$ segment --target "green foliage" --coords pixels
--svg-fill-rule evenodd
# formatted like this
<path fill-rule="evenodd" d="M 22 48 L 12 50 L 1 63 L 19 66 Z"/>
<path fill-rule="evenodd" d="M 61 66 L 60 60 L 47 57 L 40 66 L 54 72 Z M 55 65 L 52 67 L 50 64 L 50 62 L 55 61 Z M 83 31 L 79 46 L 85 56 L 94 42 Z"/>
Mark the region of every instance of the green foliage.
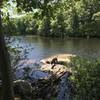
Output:
<path fill-rule="evenodd" d="M 22 46 L 21 48 L 18 43 L 17 45 L 16 43 L 17 47 L 12 47 L 11 45 L 14 40 L 15 42 L 15 38 L 8 37 L 4 40 L 6 40 L 6 44 L 8 49 L 8 51 L 10 55 L 11 65 L 13 69 L 14 67 L 15 71 L 18 64 L 20 61 L 21 60 L 25 60 L 23 59 L 27 58 L 26 54 L 27 55 L 26 53 L 26 48 L 25 50 L 21 50 Z M 20 41 L 20 40 L 19 39 L 19 41 Z"/>
<path fill-rule="evenodd" d="M 37 33 L 37 30 L 38 26 L 35 19 L 34 21 L 33 19 L 33 15 L 31 14 L 27 14 L 29 15 L 26 15 L 20 18 L 9 18 L 9 16 L 4 17 L 3 22 L 3 26 L 4 30 L 3 30 L 6 35 L 8 34 L 9 36 L 9 34 L 12 35 L 17 35 L 21 34 L 24 35 L 29 34 L 33 34 L 33 35 Z"/>
<path fill-rule="evenodd" d="M 94 14 L 92 18 L 94 21 L 92 28 L 93 26 L 93 30 L 95 34 L 96 35 L 100 36 L 100 12 L 98 12 Z M 96 28 L 96 32 L 95 30 Z"/>
<path fill-rule="evenodd" d="M 50 33 L 51 27 L 50 18 L 48 17 L 44 17 L 41 29 L 40 34 L 40 35 L 49 36 L 49 35 L 51 32 Z"/>
<path fill-rule="evenodd" d="M 72 59 L 72 64 L 70 65 L 73 65 L 72 71 L 73 69 L 73 76 L 72 74 L 71 79 L 74 83 L 76 87 L 76 91 L 75 100 L 99 100 L 100 96 L 100 60 L 90 60 L 77 57 L 77 58 Z"/>
<path fill-rule="evenodd" d="M 71 36 L 78 37 L 76 36 L 89 37 L 99 37 L 100 35 L 100 30 L 99 25 L 100 27 L 100 20 L 99 22 L 100 16 L 100 1 L 98 0 L 30 0 L 32 1 L 24 0 L 16 0 L 16 3 L 14 2 L 16 5 L 17 3 L 17 8 L 15 6 L 15 8 L 13 7 L 15 13 L 18 8 L 18 12 L 23 14 L 23 12 L 25 13 L 26 11 L 26 16 L 18 18 L 11 19 L 6 19 L 7 16 L 6 13 L 8 9 L 11 5 L 9 5 L 9 3 L 4 5 L 5 11 L 6 9 L 5 14 L 3 17 L 4 21 L 3 20 L 4 26 L 4 30 L 8 32 L 4 32 L 4 33 L 15 34 L 15 33 L 20 34 L 38 34 L 48 36 L 55 36 L 55 37 L 59 36 L 60 37 Z M 31 15 L 30 13 L 31 11 Z M 10 17 L 9 15 L 8 17 Z"/>
<path fill-rule="evenodd" d="M 61 38 L 65 36 L 66 30 L 66 25 L 65 27 L 66 23 L 64 22 L 64 18 L 63 14 L 58 14 L 56 18 L 56 21 L 53 23 L 52 28 L 52 36 L 56 36 L 57 38 L 57 36 L 61 37 Z"/>

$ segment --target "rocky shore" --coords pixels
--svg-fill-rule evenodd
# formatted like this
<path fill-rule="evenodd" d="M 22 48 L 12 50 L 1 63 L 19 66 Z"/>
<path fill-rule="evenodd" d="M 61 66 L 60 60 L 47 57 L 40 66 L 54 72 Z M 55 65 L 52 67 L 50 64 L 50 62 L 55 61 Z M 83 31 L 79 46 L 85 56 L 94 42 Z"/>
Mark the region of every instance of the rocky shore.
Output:
<path fill-rule="evenodd" d="M 60 54 L 47 58 L 43 59 L 39 62 L 41 62 L 39 69 L 34 69 L 30 68 L 28 69 L 24 69 L 24 71 L 27 71 L 27 74 L 24 73 L 22 76 L 21 74 L 23 73 L 17 74 L 20 76 L 21 75 L 21 76 L 19 79 L 19 77 L 13 82 L 14 84 L 14 90 L 16 98 L 16 100 L 71 100 L 71 94 L 73 90 L 73 88 L 68 78 L 72 73 L 71 70 L 71 68 L 67 68 L 65 65 L 65 63 L 69 63 L 71 58 L 71 57 L 75 57 L 75 55 L 67 54 Z M 20 68 L 19 70 L 21 71 Z M 17 99 L 20 98 L 22 99 Z"/>

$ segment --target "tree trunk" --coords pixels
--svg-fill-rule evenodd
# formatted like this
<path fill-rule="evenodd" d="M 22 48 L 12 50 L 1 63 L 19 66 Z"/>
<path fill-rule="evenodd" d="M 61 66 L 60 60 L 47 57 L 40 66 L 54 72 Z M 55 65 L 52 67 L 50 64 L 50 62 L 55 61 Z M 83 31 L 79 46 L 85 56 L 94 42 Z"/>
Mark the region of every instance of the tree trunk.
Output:
<path fill-rule="evenodd" d="M 10 100 L 14 100 L 13 87 L 12 79 L 11 70 L 11 66 L 9 57 L 7 49 L 5 43 L 4 37 L 2 33 L 2 27 L 1 14 L 0 16 L 0 67 L 2 82 L 2 91 L 3 89 L 2 94 L 2 99 L 0 97 L 0 100 Z M 2 5 L 2 1 L 0 0 L 0 7 Z"/>

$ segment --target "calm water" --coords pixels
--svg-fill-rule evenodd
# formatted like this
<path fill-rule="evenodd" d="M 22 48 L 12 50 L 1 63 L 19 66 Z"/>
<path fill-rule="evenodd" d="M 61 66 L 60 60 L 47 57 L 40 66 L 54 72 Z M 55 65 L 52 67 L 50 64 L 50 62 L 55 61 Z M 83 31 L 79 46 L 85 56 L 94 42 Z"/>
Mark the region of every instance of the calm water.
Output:
<path fill-rule="evenodd" d="M 23 48 L 21 49 L 26 49 L 27 53 L 28 51 L 27 56 L 28 58 L 37 60 L 38 61 L 44 58 L 48 57 L 52 55 L 64 53 L 70 53 L 78 55 L 85 57 L 92 58 L 100 58 L 100 39 L 81 39 L 83 38 L 79 39 L 68 39 L 52 38 L 41 37 L 33 36 L 19 36 L 17 37 L 12 37 L 14 40 L 11 44 L 12 47 L 16 47 L 20 46 Z"/>
<path fill-rule="evenodd" d="M 39 61 L 40 60 L 47 57 L 57 54 L 66 53 L 66 54 L 69 53 L 78 55 L 83 57 L 90 58 L 100 58 L 100 39 L 81 39 L 83 38 L 79 39 L 66 39 L 52 38 L 38 37 L 34 36 L 30 36 L 24 37 L 26 36 L 21 36 L 19 37 L 12 37 L 10 38 L 14 41 L 9 44 L 13 47 L 21 47 L 20 49 L 25 52 L 26 55 L 27 53 L 27 58 L 28 58 Z M 67 79 L 65 75 L 64 75 L 61 80 L 59 84 L 59 88 L 60 92 L 58 94 L 57 99 L 59 100 L 64 99 L 62 100 L 66 100 L 67 97 L 69 100 L 70 94 L 70 87 L 69 89 L 70 84 L 69 84 Z M 31 80 L 35 78 L 37 79 L 43 77 L 50 75 L 47 72 L 46 74 L 40 71 L 37 72 L 31 71 L 33 74 L 29 73 L 31 74 L 28 74 L 33 76 L 30 76 Z M 15 76 L 16 74 L 17 79 L 23 79 L 24 75 L 25 75 L 23 69 L 20 68 L 20 69 L 16 71 Z"/>

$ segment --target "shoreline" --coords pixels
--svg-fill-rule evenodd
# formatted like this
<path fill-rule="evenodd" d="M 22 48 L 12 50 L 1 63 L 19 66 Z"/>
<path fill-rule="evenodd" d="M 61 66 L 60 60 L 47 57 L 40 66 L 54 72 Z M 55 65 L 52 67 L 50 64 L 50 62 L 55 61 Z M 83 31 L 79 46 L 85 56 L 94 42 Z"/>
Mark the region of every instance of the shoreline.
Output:
<path fill-rule="evenodd" d="M 32 35 L 4 35 L 7 37 L 13 37 L 11 36 L 16 37 L 20 37 L 18 36 L 27 37 L 39 37 L 46 38 L 50 38 L 54 39 L 52 38 L 65 39 L 88 39 L 86 40 L 91 39 L 100 39 L 100 36 L 90 36 L 89 38 L 86 36 L 66 36 L 62 38 L 58 36 L 58 37 L 53 36 L 55 37 L 49 36 L 44 36 L 38 35 L 34 35 L 30 34 Z"/>

